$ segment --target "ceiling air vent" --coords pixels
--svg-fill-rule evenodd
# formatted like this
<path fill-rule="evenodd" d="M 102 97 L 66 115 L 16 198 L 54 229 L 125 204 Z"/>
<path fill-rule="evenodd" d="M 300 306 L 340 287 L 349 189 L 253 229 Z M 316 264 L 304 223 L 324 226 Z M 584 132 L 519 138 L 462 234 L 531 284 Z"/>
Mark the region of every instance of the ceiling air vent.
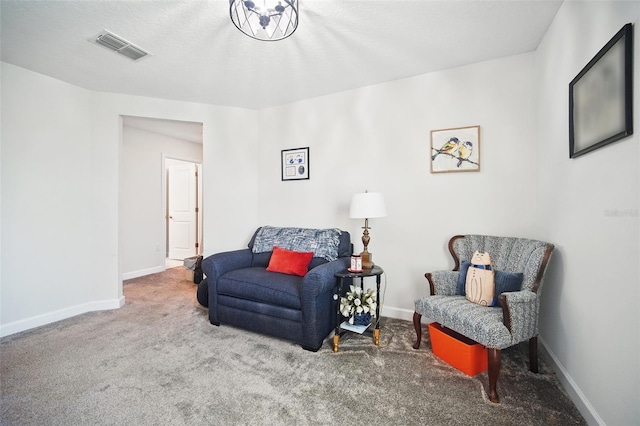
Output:
<path fill-rule="evenodd" d="M 137 60 L 149 55 L 149 53 L 118 36 L 105 30 L 96 36 L 94 40 L 96 43 L 129 58 L 133 60 Z"/>

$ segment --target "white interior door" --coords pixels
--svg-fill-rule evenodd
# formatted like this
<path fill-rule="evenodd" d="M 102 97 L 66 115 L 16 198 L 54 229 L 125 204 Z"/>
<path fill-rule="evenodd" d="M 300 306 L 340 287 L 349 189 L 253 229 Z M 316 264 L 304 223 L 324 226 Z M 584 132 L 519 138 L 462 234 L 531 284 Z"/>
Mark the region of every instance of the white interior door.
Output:
<path fill-rule="evenodd" d="M 182 259 L 196 255 L 197 229 L 197 206 L 196 163 L 184 163 L 168 167 L 168 234 L 169 259 Z"/>

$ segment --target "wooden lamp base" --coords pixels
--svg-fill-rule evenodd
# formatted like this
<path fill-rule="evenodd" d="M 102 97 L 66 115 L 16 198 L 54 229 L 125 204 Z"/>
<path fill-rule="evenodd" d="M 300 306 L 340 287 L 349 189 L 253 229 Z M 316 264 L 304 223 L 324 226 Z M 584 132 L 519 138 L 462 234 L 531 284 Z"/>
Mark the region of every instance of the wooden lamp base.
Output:
<path fill-rule="evenodd" d="M 374 264 L 372 261 L 372 255 L 371 253 L 367 251 L 363 251 L 360 255 L 362 260 L 362 268 L 365 270 L 369 270 L 373 268 Z"/>

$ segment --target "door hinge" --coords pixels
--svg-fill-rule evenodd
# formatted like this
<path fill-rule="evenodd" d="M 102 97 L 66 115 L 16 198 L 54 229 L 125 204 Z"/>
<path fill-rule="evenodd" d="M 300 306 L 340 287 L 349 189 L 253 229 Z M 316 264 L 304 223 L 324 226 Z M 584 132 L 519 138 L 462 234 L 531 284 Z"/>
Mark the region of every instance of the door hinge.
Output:
<path fill-rule="evenodd" d="M 196 242 L 195 245 L 196 249 L 199 248 L 199 243 Z"/>
<path fill-rule="evenodd" d="M 196 213 L 200 212 L 199 211 L 199 207 L 196 207 L 195 210 Z"/>

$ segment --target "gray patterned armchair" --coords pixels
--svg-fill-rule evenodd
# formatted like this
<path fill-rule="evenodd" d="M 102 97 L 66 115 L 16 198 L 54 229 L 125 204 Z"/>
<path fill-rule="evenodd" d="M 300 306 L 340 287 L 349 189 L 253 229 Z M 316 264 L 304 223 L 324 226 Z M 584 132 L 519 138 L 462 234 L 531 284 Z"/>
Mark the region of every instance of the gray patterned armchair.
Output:
<path fill-rule="evenodd" d="M 416 300 L 413 320 L 417 338 L 413 349 L 419 349 L 422 336 L 421 317 L 424 316 L 485 346 L 488 350 L 489 399 L 493 402 L 498 403 L 497 382 L 501 361 L 501 350 L 529 339 L 530 371 L 538 373 L 537 354 L 538 318 L 541 289 L 545 270 L 554 247 L 549 243 L 529 239 L 478 235 L 456 235 L 449 240 L 449 250 L 456 264 L 452 271 L 438 271 L 425 274 L 430 286 L 430 295 Z M 515 273 L 523 272 L 522 291 L 502 293 L 499 297 L 500 305 L 493 307 L 480 306 L 467 300 L 465 296 L 456 294 L 461 262 L 470 260 L 475 250 L 490 253 L 495 271 Z"/>

